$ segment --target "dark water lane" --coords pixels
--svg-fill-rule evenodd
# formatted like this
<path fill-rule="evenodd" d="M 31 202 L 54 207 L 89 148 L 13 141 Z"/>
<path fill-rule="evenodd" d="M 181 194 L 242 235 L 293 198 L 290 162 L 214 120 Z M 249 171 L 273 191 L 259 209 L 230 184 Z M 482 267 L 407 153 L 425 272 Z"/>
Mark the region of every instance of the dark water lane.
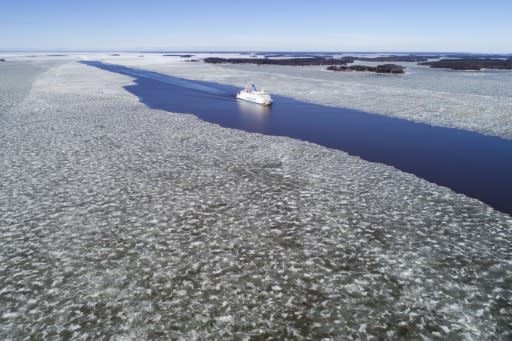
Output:
<path fill-rule="evenodd" d="M 326 106 L 298 101 L 290 98 L 273 95 L 274 103 L 271 108 L 235 100 L 235 94 L 239 89 L 227 85 L 182 79 L 148 71 L 91 61 L 82 63 L 117 73 L 135 77 L 135 84 L 124 87 L 148 107 L 180 113 L 191 113 L 206 121 L 226 127 L 271 135 L 286 136 L 319 144 L 331 148 L 339 149 L 367 160 L 387 164 L 458 192 L 478 199 L 504 212 L 512 214 L 512 141 L 458 129 L 438 127 L 354 110 Z"/>

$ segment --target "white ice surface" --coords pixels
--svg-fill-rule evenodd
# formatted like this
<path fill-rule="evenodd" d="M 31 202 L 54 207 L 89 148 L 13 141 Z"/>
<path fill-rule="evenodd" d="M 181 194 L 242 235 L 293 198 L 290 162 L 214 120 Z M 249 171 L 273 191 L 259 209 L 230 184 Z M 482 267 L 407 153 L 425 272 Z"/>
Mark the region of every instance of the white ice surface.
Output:
<path fill-rule="evenodd" d="M 512 135 L 512 71 L 486 70 L 476 72 L 456 71 L 433 69 L 413 63 L 397 63 L 407 67 L 405 75 L 387 75 L 359 72 L 327 72 L 324 66 L 301 67 L 266 65 L 216 65 L 199 62 L 187 62 L 186 60 L 202 58 L 213 55 L 201 54 L 188 59 L 149 54 L 139 59 L 129 55 L 117 57 L 105 56 L 96 56 L 105 62 L 137 67 L 180 77 L 218 82 L 242 87 L 249 82 L 255 83 L 274 94 L 279 94 L 315 103 L 356 109 L 436 125 L 470 130 L 511 139 Z M 226 58 L 240 55 L 219 55 Z M 365 62 L 372 65 L 380 64 Z"/>
<path fill-rule="evenodd" d="M 226 129 L 199 120 L 192 116 L 148 109 L 122 88 L 132 79 L 74 62 L 50 69 L 36 80 L 29 93 L 0 116 L 0 185 L 0 339 L 42 338 L 143 339 L 235 339 L 271 337 L 275 339 L 382 339 L 386 338 L 509 339 L 512 316 L 512 218 L 479 202 L 384 165 L 367 162 L 341 152 L 300 141 Z"/>

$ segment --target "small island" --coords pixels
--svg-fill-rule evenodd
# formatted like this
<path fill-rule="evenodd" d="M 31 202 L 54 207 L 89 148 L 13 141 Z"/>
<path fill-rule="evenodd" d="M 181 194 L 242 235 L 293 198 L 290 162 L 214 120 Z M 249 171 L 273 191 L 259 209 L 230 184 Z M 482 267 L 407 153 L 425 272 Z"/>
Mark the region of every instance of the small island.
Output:
<path fill-rule="evenodd" d="M 401 74 L 405 73 L 405 67 L 399 65 L 393 64 L 383 64 L 376 67 L 369 66 L 363 65 L 339 66 L 330 66 L 326 69 L 332 71 L 351 72 L 351 71 L 368 72 L 384 73 L 393 74 Z"/>
<path fill-rule="evenodd" d="M 442 59 L 437 61 L 423 62 L 417 64 L 420 65 L 430 66 L 430 68 L 445 68 L 455 70 L 467 70 L 478 71 L 483 68 L 487 69 L 491 69 L 512 70 L 512 58 L 507 59 L 485 58 L 457 58 L 455 59 Z"/>
<path fill-rule="evenodd" d="M 2 58 L 0 58 L 0 62 L 5 62 L 6 60 Z"/>

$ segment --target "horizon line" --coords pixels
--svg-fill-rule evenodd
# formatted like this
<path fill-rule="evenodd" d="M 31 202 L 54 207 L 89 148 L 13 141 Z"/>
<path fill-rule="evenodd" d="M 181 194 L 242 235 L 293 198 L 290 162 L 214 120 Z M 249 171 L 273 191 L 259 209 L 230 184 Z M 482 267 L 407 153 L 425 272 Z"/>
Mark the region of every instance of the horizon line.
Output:
<path fill-rule="evenodd" d="M 76 49 L 58 48 L 54 49 L 24 48 L 0 48 L 0 52 L 9 53 L 23 53 L 27 52 L 46 53 L 54 52 L 69 53 L 74 53 L 78 52 L 83 53 L 114 53 L 118 52 L 127 53 L 249 53 L 297 53 L 301 54 L 306 53 L 398 53 L 421 54 L 469 54 L 486 55 L 490 54 L 503 55 L 512 55 L 512 51 L 508 52 L 500 52 L 490 51 L 486 52 L 466 51 L 421 51 L 399 50 L 348 50 L 344 51 L 338 50 L 277 50 L 266 50 L 262 49 L 252 50 L 238 50 L 234 49 L 222 50 L 192 49 L 152 49 L 148 48 L 134 49 Z"/>

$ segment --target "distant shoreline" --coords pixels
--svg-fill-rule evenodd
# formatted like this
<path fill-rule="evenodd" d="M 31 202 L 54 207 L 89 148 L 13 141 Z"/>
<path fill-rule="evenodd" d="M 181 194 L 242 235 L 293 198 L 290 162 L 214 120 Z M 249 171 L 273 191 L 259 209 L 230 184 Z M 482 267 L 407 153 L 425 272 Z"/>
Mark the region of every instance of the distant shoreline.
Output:
<path fill-rule="evenodd" d="M 442 68 L 456 70 L 470 70 L 477 71 L 484 69 L 512 70 L 512 57 L 492 58 L 485 57 L 479 58 L 472 56 L 453 58 L 441 58 L 440 56 L 430 55 L 421 56 L 417 55 L 406 55 L 402 56 L 396 55 L 369 57 L 345 56 L 338 58 L 319 56 L 312 56 L 289 58 L 277 58 L 285 55 L 265 55 L 264 58 L 232 58 L 210 57 L 203 59 L 204 63 L 221 64 L 244 64 L 267 65 L 305 66 L 324 65 L 329 65 L 328 70 L 337 71 L 365 71 L 387 73 L 403 73 L 404 66 L 392 64 L 386 64 L 375 67 L 360 65 L 345 66 L 356 61 L 371 62 L 415 62 L 419 65 L 428 66 L 432 68 Z M 433 61 L 430 59 L 439 59 Z"/>
<path fill-rule="evenodd" d="M 11 48 L 0 48 L 0 53 L 63 53 L 67 54 L 72 53 L 151 53 L 174 54 L 198 54 L 202 53 L 217 54 L 244 54 L 249 55 L 252 53 L 259 56 L 268 54 L 297 55 L 313 55 L 317 56 L 322 55 L 392 55 L 405 55 L 428 56 L 449 57 L 453 58 L 462 57 L 495 58 L 506 57 L 512 57 L 512 51 L 504 52 L 482 52 L 460 51 L 423 51 L 419 52 L 409 51 L 324 51 L 320 50 L 316 51 L 294 51 L 272 50 L 189 50 L 185 49 L 181 50 L 149 49 L 63 49 L 56 48 L 52 49 Z"/>
<path fill-rule="evenodd" d="M 379 65 L 347 65 L 357 62 L 375 62 L 392 63 L 407 62 L 434 68 L 461 71 L 479 71 L 483 69 L 496 70 L 512 70 L 512 53 L 505 53 L 501 54 L 493 53 L 447 52 L 425 52 L 417 53 L 395 52 L 327 52 L 323 51 L 311 52 L 278 51 L 258 52 L 236 51 L 201 51 L 193 53 L 189 51 L 172 52 L 166 51 L 144 51 L 144 53 L 159 54 L 166 57 L 190 58 L 202 53 L 211 55 L 203 59 L 199 58 L 185 61 L 192 62 L 202 61 L 206 63 L 219 64 L 245 64 L 268 65 L 311 66 L 347 66 L 346 68 L 340 67 L 332 71 L 361 71 L 378 72 L 374 68 Z M 82 54 L 88 52 L 57 49 L 48 51 L 29 49 L 23 51 L 19 50 L 5 50 L 0 50 L 0 62 L 9 60 L 10 54 L 28 54 L 24 57 L 38 57 L 42 56 L 55 57 L 64 57 L 76 54 Z M 108 55 L 117 57 L 128 53 L 141 53 L 141 51 L 110 51 Z M 401 65 L 397 65 L 396 72 L 385 71 L 382 73 L 400 73 L 398 67 L 405 68 Z M 231 56 L 224 58 L 223 54 L 238 54 L 239 57 Z M 108 53 L 99 51 L 91 51 L 88 53 Z"/>
<path fill-rule="evenodd" d="M 512 70 L 512 58 L 506 59 L 490 59 L 486 58 L 482 59 L 470 58 L 461 58 L 457 59 L 442 59 L 437 61 L 423 62 L 417 64 L 421 65 L 430 66 L 430 68 L 442 68 L 454 70 L 463 70 L 478 71 L 482 69 L 491 69 L 508 70 Z"/>
<path fill-rule="evenodd" d="M 393 64 L 384 64 L 382 65 L 378 65 L 377 67 L 373 67 L 364 65 L 339 66 L 330 66 L 326 69 L 330 71 L 345 72 L 371 72 L 389 74 L 405 74 L 405 67 L 399 65 Z"/>
<path fill-rule="evenodd" d="M 265 58 L 229 58 L 213 57 L 205 58 L 203 61 L 207 63 L 218 64 L 245 64 L 268 65 L 281 65 L 302 66 L 325 65 L 331 66 L 340 65 L 347 65 L 356 61 L 371 62 L 410 62 L 427 61 L 433 56 L 423 56 L 409 55 L 405 56 L 392 55 L 388 56 L 366 57 L 347 56 L 339 58 L 327 57 L 320 57 L 310 56 L 306 57 L 286 58 L 275 59 L 265 56 Z"/>

